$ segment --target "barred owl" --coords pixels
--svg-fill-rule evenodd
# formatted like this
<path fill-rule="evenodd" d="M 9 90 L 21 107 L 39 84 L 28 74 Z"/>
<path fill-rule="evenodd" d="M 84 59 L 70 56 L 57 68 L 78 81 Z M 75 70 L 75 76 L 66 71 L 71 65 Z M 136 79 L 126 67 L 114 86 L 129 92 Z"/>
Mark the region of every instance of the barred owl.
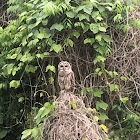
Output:
<path fill-rule="evenodd" d="M 58 66 L 58 82 L 61 90 L 70 91 L 72 91 L 74 89 L 75 81 L 74 73 L 73 72 L 70 64 L 66 61 L 61 61 Z"/>

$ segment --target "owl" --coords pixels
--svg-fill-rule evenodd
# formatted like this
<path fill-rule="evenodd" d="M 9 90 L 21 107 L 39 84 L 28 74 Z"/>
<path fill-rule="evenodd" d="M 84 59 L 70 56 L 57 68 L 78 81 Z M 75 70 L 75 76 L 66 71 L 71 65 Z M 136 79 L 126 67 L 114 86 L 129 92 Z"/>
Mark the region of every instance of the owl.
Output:
<path fill-rule="evenodd" d="M 73 91 L 75 83 L 74 71 L 73 73 L 72 68 L 70 64 L 66 61 L 61 61 L 58 66 L 58 82 L 61 90 L 64 90 L 68 92 L 69 91 Z"/>

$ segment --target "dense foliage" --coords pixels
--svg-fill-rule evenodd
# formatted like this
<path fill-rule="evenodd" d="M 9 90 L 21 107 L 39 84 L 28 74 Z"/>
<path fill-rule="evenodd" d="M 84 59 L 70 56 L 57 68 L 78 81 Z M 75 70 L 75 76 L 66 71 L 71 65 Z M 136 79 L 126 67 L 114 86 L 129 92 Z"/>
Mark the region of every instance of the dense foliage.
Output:
<path fill-rule="evenodd" d="M 140 28 L 140 18 L 137 18 L 133 15 L 139 10 L 139 1 L 135 0 L 130 0 L 126 1 L 120 0 L 88 0 L 84 1 L 74 0 L 22 0 L 18 1 L 14 0 L 8 0 L 9 7 L 7 10 L 8 13 L 16 13 L 18 19 L 9 21 L 9 25 L 6 27 L 0 27 L 0 62 L 0 139 L 4 139 L 17 140 L 21 138 L 23 139 L 31 135 L 34 139 L 38 139 L 41 124 L 47 115 L 52 114 L 55 106 L 53 103 L 60 92 L 57 81 L 57 66 L 60 60 L 67 60 L 72 63 L 76 78 L 76 94 L 80 94 L 87 106 L 90 106 L 96 119 L 99 123 L 102 129 L 107 132 L 106 125 L 109 130 L 109 136 L 111 140 L 123 139 L 137 139 L 140 131 L 139 125 L 140 121 L 139 115 L 140 100 L 139 93 L 139 78 L 134 75 L 135 71 L 127 71 L 124 66 L 121 72 L 120 67 L 117 62 L 123 57 L 122 51 L 119 47 L 126 48 L 126 53 L 134 48 L 134 49 L 138 48 L 138 40 L 131 40 L 132 32 Z M 121 57 L 115 55 L 119 48 L 121 52 L 119 53 Z M 138 84 L 131 85 L 133 78 Z M 130 61 L 123 61 L 123 65 Z M 123 40 L 125 38 L 129 41 Z"/>

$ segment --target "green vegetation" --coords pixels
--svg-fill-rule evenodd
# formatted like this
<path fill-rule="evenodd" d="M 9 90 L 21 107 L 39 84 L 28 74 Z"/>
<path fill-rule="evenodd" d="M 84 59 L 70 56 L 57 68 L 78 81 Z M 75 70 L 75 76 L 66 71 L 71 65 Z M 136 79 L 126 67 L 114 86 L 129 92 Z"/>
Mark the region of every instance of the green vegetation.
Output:
<path fill-rule="evenodd" d="M 54 102 L 59 93 L 57 78 L 57 65 L 60 60 L 67 60 L 71 62 L 75 73 L 77 87 L 76 92 L 81 95 L 86 104 L 90 105 L 93 111 L 93 114 L 101 126 L 106 132 L 109 128 L 109 136 L 111 140 L 130 140 L 138 138 L 140 131 L 139 125 L 140 121 L 140 114 L 139 110 L 140 106 L 139 84 L 140 78 L 134 69 L 138 68 L 137 62 L 139 48 L 138 43 L 137 32 L 140 28 L 140 19 L 137 15 L 140 4 L 139 0 L 130 0 L 126 1 L 120 0 L 87 0 L 83 1 L 77 0 L 34 0 L 8 0 L 9 7 L 7 10 L 8 13 L 16 13 L 17 17 L 15 20 L 10 20 L 8 27 L 0 27 L 0 86 L 0 139 L 8 140 L 6 139 L 15 140 L 24 139 L 30 136 L 36 140 L 40 132 L 40 127 L 43 121 L 48 115 L 52 114 L 55 107 Z"/>

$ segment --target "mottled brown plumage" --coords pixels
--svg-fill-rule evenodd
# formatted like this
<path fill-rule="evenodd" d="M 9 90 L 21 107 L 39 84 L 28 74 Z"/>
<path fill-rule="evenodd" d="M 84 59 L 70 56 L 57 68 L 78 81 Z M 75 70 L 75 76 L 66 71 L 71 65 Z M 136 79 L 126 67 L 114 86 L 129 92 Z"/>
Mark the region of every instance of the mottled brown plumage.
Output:
<path fill-rule="evenodd" d="M 61 61 L 58 66 L 58 82 L 61 90 L 70 91 L 72 91 L 74 89 L 75 81 L 74 73 L 73 73 L 71 65 L 66 61 Z"/>

